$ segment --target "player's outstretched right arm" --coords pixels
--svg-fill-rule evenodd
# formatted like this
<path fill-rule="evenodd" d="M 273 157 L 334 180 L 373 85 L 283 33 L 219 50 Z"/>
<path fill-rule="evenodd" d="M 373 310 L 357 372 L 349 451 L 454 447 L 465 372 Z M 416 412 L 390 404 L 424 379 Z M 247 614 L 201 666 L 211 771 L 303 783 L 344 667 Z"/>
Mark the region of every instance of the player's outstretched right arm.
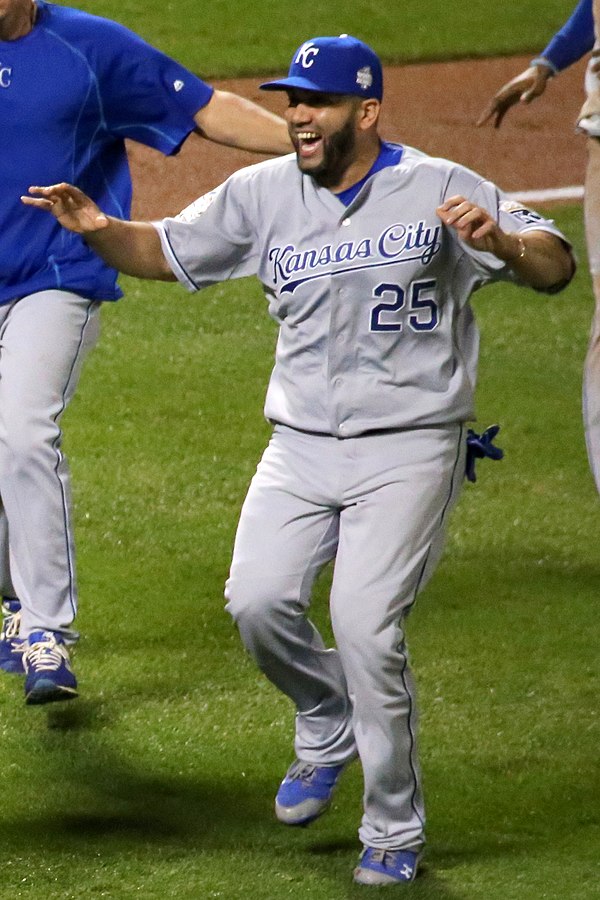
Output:
<path fill-rule="evenodd" d="M 22 196 L 21 200 L 26 205 L 49 212 L 68 230 L 82 235 L 88 245 L 112 267 L 125 274 L 148 279 L 174 281 L 175 277 L 164 256 L 158 234 L 152 223 L 124 221 L 107 215 L 82 191 L 66 182 L 55 185 L 41 187 L 33 186 L 29 188 L 29 196 Z"/>

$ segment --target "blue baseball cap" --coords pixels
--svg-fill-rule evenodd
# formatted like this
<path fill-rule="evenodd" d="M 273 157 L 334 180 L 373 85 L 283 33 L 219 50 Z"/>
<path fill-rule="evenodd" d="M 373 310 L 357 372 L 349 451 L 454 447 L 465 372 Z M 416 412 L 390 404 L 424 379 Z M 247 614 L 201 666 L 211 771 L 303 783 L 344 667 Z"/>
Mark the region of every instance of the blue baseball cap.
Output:
<path fill-rule="evenodd" d="M 356 38 L 346 34 L 335 37 L 318 37 L 307 41 L 300 46 L 294 55 L 286 78 L 260 84 L 262 90 L 284 90 L 295 88 L 333 94 L 352 95 L 381 100 L 383 92 L 383 78 L 381 62 L 376 54 L 368 45 Z"/>

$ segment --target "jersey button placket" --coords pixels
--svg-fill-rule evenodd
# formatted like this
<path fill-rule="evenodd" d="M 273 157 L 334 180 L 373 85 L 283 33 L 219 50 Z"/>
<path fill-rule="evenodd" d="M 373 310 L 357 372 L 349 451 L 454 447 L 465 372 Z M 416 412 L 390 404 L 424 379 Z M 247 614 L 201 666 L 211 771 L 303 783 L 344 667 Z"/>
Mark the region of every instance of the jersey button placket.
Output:
<path fill-rule="evenodd" d="M 348 289 L 343 286 L 341 282 L 344 277 L 340 275 L 332 278 L 332 298 L 329 343 L 329 366 L 332 402 L 332 416 L 339 435 L 343 437 L 346 426 L 343 421 L 347 414 L 345 400 L 347 380 L 345 376 L 347 369 L 347 354 L 346 349 L 348 331 L 345 316 L 344 306 L 348 300 Z M 349 224 L 349 220 L 342 220 L 342 227 Z"/>
<path fill-rule="evenodd" d="M 330 283 L 331 299 L 329 341 L 329 358 L 328 362 L 331 404 L 331 413 L 332 425 L 341 437 L 348 432 L 348 380 L 349 367 L 351 363 L 348 344 L 351 329 L 348 322 L 348 305 L 351 301 L 351 283 L 352 273 L 346 274 L 332 275 Z M 339 223 L 337 234 L 339 247 L 352 239 L 349 233 L 352 223 L 352 217 L 344 217 Z M 337 264 L 345 268 L 344 262 Z"/>

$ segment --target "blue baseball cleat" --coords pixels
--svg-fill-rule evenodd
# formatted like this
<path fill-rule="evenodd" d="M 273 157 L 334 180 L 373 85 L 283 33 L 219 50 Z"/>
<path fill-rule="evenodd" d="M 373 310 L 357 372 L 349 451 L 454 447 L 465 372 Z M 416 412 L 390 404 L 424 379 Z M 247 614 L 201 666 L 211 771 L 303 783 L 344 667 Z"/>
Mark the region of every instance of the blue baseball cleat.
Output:
<path fill-rule="evenodd" d="M 275 802 L 275 810 L 278 820 L 287 825 L 307 825 L 321 815 L 328 807 L 339 776 L 344 768 L 344 764 L 332 766 L 318 766 L 296 760 L 288 770 L 279 788 Z"/>
<path fill-rule="evenodd" d="M 354 871 L 354 881 L 359 884 L 376 886 L 391 885 L 399 883 L 412 882 L 416 877 L 419 858 L 419 853 L 406 850 L 389 850 L 365 847 L 358 864 Z"/>
<path fill-rule="evenodd" d="M 26 673 L 25 690 L 26 704 L 40 704 L 71 699 L 77 697 L 77 682 L 70 665 L 69 653 L 65 643 L 59 635 L 51 631 L 36 631 L 29 635 L 23 658 Z"/>
<path fill-rule="evenodd" d="M 0 669 L 13 674 L 24 674 L 23 655 L 26 643 L 19 635 L 21 616 L 21 605 L 17 599 L 4 597 L 2 601 L 2 626 L 0 632 Z"/>

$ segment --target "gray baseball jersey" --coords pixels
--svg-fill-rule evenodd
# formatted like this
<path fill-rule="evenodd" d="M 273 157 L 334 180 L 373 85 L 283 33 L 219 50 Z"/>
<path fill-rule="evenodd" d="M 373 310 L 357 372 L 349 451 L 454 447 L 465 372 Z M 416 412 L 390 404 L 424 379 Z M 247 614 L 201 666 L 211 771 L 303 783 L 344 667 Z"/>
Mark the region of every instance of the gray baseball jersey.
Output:
<path fill-rule="evenodd" d="M 489 281 L 516 279 L 511 268 L 490 254 L 478 252 L 460 242 L 454 231 L 444 227 L 434 210 L 448 198 L 459 193 L 487 209 L 505 231 L 546 230 L 561 236 L 553 223 L 503 196 L 495 185 L 460 165 L 405 147 L 399 164 L 381 170 L 370 178 L 348 208 L 333 193 L 299 171 L 294 155 L 260 163 L 237 172 L 215 191 L 190 206 L 179 215 L 157 224 L 163 249 L 176 276 L 191 292 L 222 280 L 257 274 L 264 287 L 271 315 L 280 326 L 275 365 L 266 396 L 265 413 L 270 420 L 307 431 L 348 437 L 374 430 L 465 421 L 474 416 L 473 400 L 479 337 L 468 299 L 474 290 Z"/>

